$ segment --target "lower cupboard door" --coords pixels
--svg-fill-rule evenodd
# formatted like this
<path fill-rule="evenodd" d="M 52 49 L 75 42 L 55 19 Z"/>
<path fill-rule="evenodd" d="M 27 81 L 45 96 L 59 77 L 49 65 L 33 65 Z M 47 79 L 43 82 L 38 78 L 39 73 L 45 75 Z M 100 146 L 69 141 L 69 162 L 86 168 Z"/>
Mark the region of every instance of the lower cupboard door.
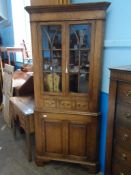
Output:
<path fill-rule="evenodd" d="M 69 133 L 68 131 L 69 135 L 69 155 L 81 156 L 85 156 L 86 154 L 86 133 L 87 135 L 86 130 L 86 124 L 82 124 L 74 122 L 73 122 L 69 124 Z"/>
<path fill-rule="evenodd" d="M 44 153 L 53 154 L 62 154 L 63 150 L 62 144 L 63 136 L 63 131 L 62 127 L 63 125 L 61 120 L 44 120 L 42 123 L 43 127 L 42 132 L 43 137 L 42 139 L 43 141 Z"/>
<path fill-rule="evenodd" d="M 97 142 L 98 136 L 98 126 L 94 123 L 82 123 L 76 122 L 74 121 L 69 123 L 68 139 L 68 143 L 69 149 L 68 147 L 69 153 L 69 155 L 72 156 L 82 158 L 90 161 L 94 161 L 97 160 L 98 150 L 97 152 L 97 148 L 98 140 Z"/>

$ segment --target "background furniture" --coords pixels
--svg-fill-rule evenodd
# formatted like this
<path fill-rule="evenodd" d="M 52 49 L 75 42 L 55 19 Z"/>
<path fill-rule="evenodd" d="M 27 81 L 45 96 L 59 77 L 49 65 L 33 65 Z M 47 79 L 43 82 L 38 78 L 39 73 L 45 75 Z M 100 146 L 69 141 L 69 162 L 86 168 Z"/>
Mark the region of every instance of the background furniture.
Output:
<path fill-rule="evenodd" d="M 105 11 L 110 4 L 111 3 L 105 2 L 103 3 L 75 4 L 70 5 L 44 6 L 36 6 L 26 7 L 26 9 L 30 14 L 32 38 L 32 46 L 34 61 L 34 80 L 35 102 L 35 129 L 36 151 L 36 164 L 41 165 L 48 160 L 55 160 L 76 163 L 86 165 L 90 172 L 95 172 L 99 171 L 98 151 L 99 143 L 99 118 L 100 120 L 99 103 L 100 88 L 102 57 L 103 35 L 103 28 L 105 16 Z"/>
<path fill-rule="evenodd" d="M 23 47 L 6 47 L 6 49 L 8 57 L 8 64 L 11 64 L 11 58 L 10 57 L 12 53 L 13 55 L 13 59 L 12 63 L 15 67 L 16 59 L 16 53 L 20 52 L 22 57 L 23 63 L 24 65 L 25 51 Z"/>
<path fill-rule="evenodd" d="M 13 80 L 12 82 L 13 78 L 14 66 L 13 66 L 6 64 L 5 65 L 3 79 L 3 113 L 4 119 L 9 127 L 11 127 L 11 120 L 9 110 L 9 99 L 13 94 L 13 88 L 12 84 Z"/>
<path fill-rule="evenodd" d="M 2 106 L 3 96 L 3 91 L 2 93 L 3 89 L 3 68 L 2 64 L 1 51 L 1 47 L 0 49 L 0 112 L 2 110 Z"/>
<path fill-rule="evenodd" d="M 21 97 L 11 97 L 10 100 L 10 107 L 11 117 L 13 129 L 14 137 L 16 137 L 16 126 L 18 123 L 19 121 L 19 126 L 24 129 L 26 136 L 27 152 L 28 160 L 31 161 L 32 159 L 32 142 L 31 137 L 33 133 L 34 135 L 34 98 L 31 96 L 25 96 Z"/>
<path fill-rule="evenodd" d="M 13 77 L 13 90 L 14 88 L 13 92 L 15 96 L 23 96 L 27 95 L 27 96 L 35 94 L 34 93 L 34 87 L 33 76 L 33 72 L 24 72 L 20 70 L 18 70 L 14 72 Z"/>
<path fill-rule="evenodd" d="M 125 67 L 112 68 L 111 71 L 110 84 L 109 99 L 109 106 L 108 121 L 107 140 L 106 161 L 106 175 L 127 175 L 131 174 L 131 66 L 127 66 Z"/>

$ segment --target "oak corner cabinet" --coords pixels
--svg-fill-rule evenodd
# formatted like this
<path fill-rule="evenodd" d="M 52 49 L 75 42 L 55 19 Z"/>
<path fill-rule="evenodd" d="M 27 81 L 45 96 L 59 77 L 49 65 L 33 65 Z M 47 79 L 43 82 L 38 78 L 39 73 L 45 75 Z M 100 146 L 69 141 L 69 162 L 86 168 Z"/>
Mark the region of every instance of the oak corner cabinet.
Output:
<path fill-rule="evenodd" d="M 131 173 L 131 64 L 130 66 L 126 66 L 114 68 L 111 68 L 110 84 L 109 97 L 109 106 L 107 134 L 106 155 L 106 175 L 130 175 Z"/>
<path fill-rule="evenodd" d="M 69 162 L 86 165 L 90 172 L 95 172 L 99 171 L 98 151 L 99 143 L 99 122 L 100 118 L 99 105 L 99 100 L 101 80 L 102 53 L 104 29 L 104 23 L 106 14 L 106 10 L 111 3 L 106 2 L 102 2 L 100 3 L 94 3 L 46 6 L 34 6 L 26 7 L 26 10 L 30 13 L 30 17 L 32 37 L 32 41 L 34 72 L 35 107 L 35 127 L 36 149 L 36 163 L 40 165 L 49 160 L 53 160 Z"/>

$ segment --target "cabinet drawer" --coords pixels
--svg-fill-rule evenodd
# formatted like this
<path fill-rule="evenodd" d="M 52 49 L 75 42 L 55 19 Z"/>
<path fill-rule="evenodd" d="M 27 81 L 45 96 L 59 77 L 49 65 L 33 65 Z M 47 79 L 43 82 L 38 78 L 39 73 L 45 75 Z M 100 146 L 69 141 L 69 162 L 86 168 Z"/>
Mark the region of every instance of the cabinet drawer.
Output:
<path fill-rule="evenodd" d="M 115 131 L 115 143 L 122 146 L 122 147 L 131 152 L 131 130 L 129 130 L 125 128 L 117 128 Z"/>
<path fill-rule="evenodd" d="M 56 108 L 56 104 L 57 104 L 55 99 L 45 99 L 43 103 L 45 108 Z"/>
<path fill-rule="evenodd" d="M 127 83 L 119 83 L 118 87 L 117 96 L 117 102 L 120 103 L 127 103 L 131 105 L 131 84 Z"/>
<path fill-rule="evenodd" d="M 131 152 L 127 151 L 128 150 L 121 148 L 123 147 L 119 147 L 121 146 L 116 144 L 114 147 L 113 155 L 114 159 L 114 161 L 118 161 L 121 162 L 121 163 L 126 165 L 130 167 L 131 163 Z"/>
<path fill-rule="evenodd" d="M 112 166 L 112 175 L 130 175 L 130 171 L 131 172 L 130 168 L 125 165 L 124 167 L 123 163 L 119 162 L 114 162 Z"/>
<path fill-rule="evenodd" d="M 116 111 L 116 126 L 122 126 L 129 129 L 130 131 L 131 129 L 131 106 L 127 105 L 117 104 Z"/>
<path fill-rule="evenodd" d="M 88 102 L 86 101 L 76 101 L 76 110 L 83 111 L 87 111 L 89 107 L 88 104 Z"/>

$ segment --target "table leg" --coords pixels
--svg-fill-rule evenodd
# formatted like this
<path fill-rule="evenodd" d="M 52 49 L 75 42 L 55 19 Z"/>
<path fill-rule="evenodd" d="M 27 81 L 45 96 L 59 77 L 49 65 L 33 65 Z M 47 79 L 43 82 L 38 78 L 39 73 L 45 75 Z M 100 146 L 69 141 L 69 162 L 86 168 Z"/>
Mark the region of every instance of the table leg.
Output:
<path fill-rule="evenodd" d="M 13 117 L 12 122 L 13 134 L 14 138 L 16 138 L 16 126 L 15 119 Z"/>
<path fill-rule="evenodd" d="M 26 121 L 26 132 L 25 130 L 26 135 L 26 139 L 27 151 L 28 160 L 31 161 L 32 161 L 32 139 L 30 131 L 30 126 L 28 118 Z"/>

